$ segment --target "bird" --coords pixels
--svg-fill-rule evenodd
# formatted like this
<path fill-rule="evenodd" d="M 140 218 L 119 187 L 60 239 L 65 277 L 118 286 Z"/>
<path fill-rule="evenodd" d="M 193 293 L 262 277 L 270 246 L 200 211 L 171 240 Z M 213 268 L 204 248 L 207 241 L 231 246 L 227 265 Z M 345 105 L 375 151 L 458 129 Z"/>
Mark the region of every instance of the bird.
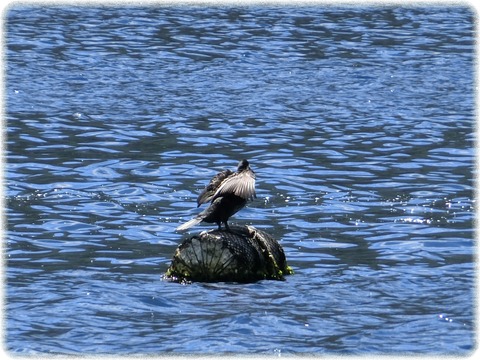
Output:
<path fill-rule="evenodd" d="M 199 195 L 197 199 L 197 207 L 205 203 L 210 202 L 210 204 L 207 208 L 192 219 L 176 228 L 176 232 L 188 229 L 202 222 L 215 223 L 218 225 L 218 230 L 221 230 L 221 223 L 225 224 L 225 229 L 230 232 L 228 224 L 228 219 L 246 205 L 247 201 L 256 198 L 255 185 L 255 173 L 250 167 L 249 163 L 246 159 L 242 159 L 238 164 L 236 173 L 229 170 L 222 171 L 215 175 Z"/>

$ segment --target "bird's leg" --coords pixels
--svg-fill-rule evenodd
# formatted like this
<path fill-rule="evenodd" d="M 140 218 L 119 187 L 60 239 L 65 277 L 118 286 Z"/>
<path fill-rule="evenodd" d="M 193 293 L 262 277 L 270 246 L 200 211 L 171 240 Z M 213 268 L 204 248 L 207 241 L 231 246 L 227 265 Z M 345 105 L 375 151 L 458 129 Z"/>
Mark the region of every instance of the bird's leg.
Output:
<path fill-rule="evenodd" d="M 219 221 L 217 222 L 218 228 L 219 232 L 221 229 L 221 222 Z"/>
<path fill-rule="evenodd" d="M 226 230 L 227 231 L 233 234 L 243 237 L 245 237 L 245 234 L 241 231 L 243 230 L 239 230 L 235 229 L 233 230 L 229 227 L 227 222 L 225 222 L 225 226 Z"/>

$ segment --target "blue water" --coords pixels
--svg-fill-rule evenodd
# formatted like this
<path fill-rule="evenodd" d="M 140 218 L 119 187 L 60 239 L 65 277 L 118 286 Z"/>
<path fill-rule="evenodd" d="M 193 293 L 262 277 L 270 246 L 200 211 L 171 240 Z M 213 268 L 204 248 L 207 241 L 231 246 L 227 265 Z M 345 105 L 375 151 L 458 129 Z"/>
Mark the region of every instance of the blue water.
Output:
<path fill-rule="evenodd" d="M 165 354 L 236 353 L 277 355 L 314 354 L 469 354 L 475 348 L 474 303 L 474 198 L 473 194 L 474 142 L 474 11 L 468 7 L 310 6 L 188 7 L 14 6 L 5 10 L 5 202 L 6 206 L 4 347 L 10 354 Z M 247 158 L 257 175 L 257 199 L 230 219 L 232 224 L 250 224 L 270 232 L 280 243 L 295 274 L 282 281 L 182 285 L 161 280 L 176 249 L 188 234 L 175 233 L 175 227 L 197 214 L 196 195 L 216 172 L 226 168 L 234 169 L 241 158 Z M 207 224 L 191 229 L 190 235 L 212 227 Z"/>

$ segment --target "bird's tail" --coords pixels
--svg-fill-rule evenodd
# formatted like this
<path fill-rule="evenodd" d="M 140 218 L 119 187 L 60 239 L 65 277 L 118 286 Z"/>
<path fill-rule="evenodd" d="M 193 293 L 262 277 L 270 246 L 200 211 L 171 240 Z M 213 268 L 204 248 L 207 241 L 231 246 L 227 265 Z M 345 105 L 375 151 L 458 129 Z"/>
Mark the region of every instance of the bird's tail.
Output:
<path fill-rule="evenodd" d="M 176 228 L 176 231 L 180 231 L 188 229 L 196 225 L 202 221 L 203 219 L 203 217 L 198 216 L 181 225 Z"/>

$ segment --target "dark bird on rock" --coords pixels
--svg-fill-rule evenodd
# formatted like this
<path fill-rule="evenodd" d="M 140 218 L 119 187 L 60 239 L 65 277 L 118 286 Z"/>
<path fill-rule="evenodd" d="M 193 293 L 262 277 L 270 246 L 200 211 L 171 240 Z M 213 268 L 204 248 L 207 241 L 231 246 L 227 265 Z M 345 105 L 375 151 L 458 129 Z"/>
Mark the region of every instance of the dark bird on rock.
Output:
<path fill-rule="evenodd" d="M 209 183 L 198 197 L 197 200 L 198 207 L 202 204 L 210 201 L 211 203 L 208 208 L 203 211 L 194 218 L 176 228 L 177 231 L 185 230 L 201 222 L 216 223 L 220 231 L 223 222 L 227 230 L 230 231 L 227 221 L 230 217 L 241 209 L 246 205 L 247 201 L 256 197 L 255 188 L 255 174 L 251 169 L 248 161 L 244 159 L 240 161 L 236 173 L 226 169 L 214 176 Z"/>

